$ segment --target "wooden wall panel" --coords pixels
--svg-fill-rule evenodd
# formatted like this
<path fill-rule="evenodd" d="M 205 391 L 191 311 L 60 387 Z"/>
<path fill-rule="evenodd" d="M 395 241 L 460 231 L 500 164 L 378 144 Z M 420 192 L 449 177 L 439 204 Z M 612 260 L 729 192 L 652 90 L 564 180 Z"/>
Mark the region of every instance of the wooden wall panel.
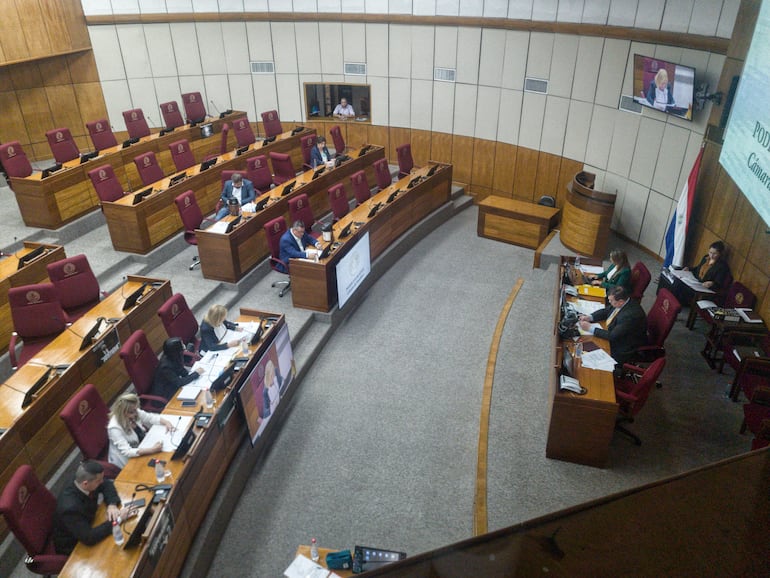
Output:
<path fill-rule="evenodd" d="M 744 195 L 740 194 L 737 197 L 735 208 L 732 218 L 733 225 L 728 228 L 724 241 L 731 247 L 731 250 L 745 256 L 748 255 L 758 223 L 761 219 Z"/>
<path fill-rule="evenodd" d="M 712 230 L 722 239 L 726 236 L 738 197 L 741 193 L 725 171 L 720 171 L 720 175 L 715 189 L 715 193 L 711 201 L 707 217 L 707 222 Z"/>
<path fill-rule="evenodd" d="M 15 0 L 16 8 L 22 31 L 26 31 L 25 36 L 28 52 L 28 57 L 38 58 L 61 50 L 52 48 L 52 40 L 46 30 L 47 24 L 42 12 L 38 1 L 22 0 Z M 62 45 L 57 43 L 57 47 Z"/>
<path fill-rule="evenodd" d="M 51 58 L 38 61 L 37 64 L 41 80 L 44 86 L 68 85 L 73 83 L 67 63 L 60 58 Z"/>
<path fill-rule="evenodd" d="M 561 157 L 550 153 L 540 152 L 538 159 L 537 174 L 532 199 L 533 202 L 537 202 L 541 196 L 546 195 L 556 197 L 559 184 Z"/>
<path fill-rule="evenodd" d="M 452 146 L 453 136 L 447 133 L 433 132 L 431 134 L 431 159 L 438 162 L 451 163 L 452 161 Z"/>
<path fill-rule="evenodd" d="M 48 103 L 53 114 L 53 122 L 56 127 L 65 127 L 69 128 L 73 136 L 83 135 L 87 132 L 82 122 L 73 86 L 69 84 L 65 85 L 61 85 L 46 87 L 45 91 L 48 99 Z"/>
<path fill-rule="evenodd" d="M 25 59 L 30 57 L 30 52 L 27 46 L 23 26 L 15 4 L 12 0 L 3 0 L 2 5 L 2 18 L 0 18 L 0 44 L 3 50 L 4 62 L 20 60 Z"/>
<path fill-rule="evenodd" d="M 431 131 L 415 130 L 411 130 L 411 150 L 413 159 L 415 166 L 425 166 L 431 158 Z M 397 162 L 397 156 L 394 160 Z"/>
<path fill-rule="evenodd" d="M 80 114 L 79 126 L 81 126 L 84 134 L 88 134 L 84 123 L 101 118 L 107 118 L 107 112 L 105 106 L 101 85 L 96 81 L 91 83 L 75 84 L 73 86 Z"/>
<path fill-rule="evenodd" d="M 474 138 L 455 135 L 452 138 L 452 154 L 453 174 L 453 180 L 467 184 L 471 183 L 473 159 Z"/>
<path fill-rule="evenodd" d="M 62 15 L 62 20 L 66 23 L 66 27 L 69 34 L 71 46 L 72 50 L 86 49 L 91 47 L 90 39 L 85 18 L 80 0 L 44 0 L 57 4 Z"/>
<path fill-rule="evenodd" d="M 388 147 L 386 150 L 386 155 L 391 164 L 397 164 L 396 146 L 411 142 L 411 129 L 396 127 L 390 127 L 390 142 Z"/>
<path fill-rule="evenodd" d="M 514 184 L 512 194 L 513 198 L 527 201 L 531 201 L 533 197 L 537 173 L 536 168 L 538 164 L 539 151 L 525 148 L 519 147 L 517 152 Z"/>
<path fill-rule="evenodd" d="M 566 188 L 568 184 L 572 182 L 575 174 L 583 169 L 583 163 L 575 160 L 569 159 L 565 157 L 561 161 L 558 181 L 555 198 L 557 207 L 561 208 L 564 204 L 566 196 Z"/>
<path fill-rule="evenodd" d="M 479 139 L 475 139 L 473 153 L 473 159 L 471 179 L 471 183 L 474 190 L 482 188 L 491 192 L 493 185 L 495 161 L 495 141 Z"/>
<path fill-rule="evenodd" d="M 384 126 L 379 126 L 369 125 L 367 128 L 367 138 L 362 142 L 357 144 L 362 144 L 366 143 L 379 145 L 384 147 L 386 152 L 389 150 L 390 136 L 388 127 Z"/>
<path fill-rule="evenodd" d="M 93 52 L 88 52 L 66 55 L 66 62 L 72 82 L 76 84 L 81 83 L 100 82 Z"/>
<path fill-rule="evenodd" d="M 36 62 L 29 62 L 10 67 L 9 73 L 11 77 L 12 86 L 16 90 L 23 90 L 42 86 L 43 82 L 39 67 Z"/>
<path fill-rule="evenodd" d="M 4 111 L 0 117 L 0 141 L 5 142 L 13 140 L 19 140 L 23 145 L 30 140 L 28 135 L 21 108 L 18 101 L 16 92 L 12 91 L 10 92 L 0 92 L 0 110 Z"/>
<path fill-rule="evenodd" d="M 760 218 L 755 229 L 751 246 L 747 252 L 749 262 L 758 267 L 765 275 L 770 276 L 770 236 L 767 232 L 770 227 Z"/>
<path fill-rule="evenodd" d="M 35 142 L 45 141 L 45 132 L 55 127 L 52 113 L 49 106 L 46 93 L 43 87 L 18 91 L 18 97 L 30 141 Z"/>
<path fill-rule="evenodd" d="M 494 169 L 493 182 L 492 186 L 495 194 L 504 197 L 511 198 L 512 194 L 516 164 L 516 158 L 518 147 L 509 143 L 496 142 L 495 146 Z"/>
<path fill-rule="evenodd" d="M 73 48 L 73 43 L 69 32 L 69 28 L 72 23 L 68 17 L 66 7 L 71 0 L 58 1 L 54 0 L 40 0 L 40 6 L 43 16 L 43 20 L 47 29 L 51 47 L 49 50 L 53 52 L 61 52 L 64 47 L 68 50 Z M 78 28 L 75 25 L 73 29 Z"/>
<path fill-rule="evenodd" d="M 368 141 L 368 129 L 367 125 L 359 123 L 343 123 L 342 129 L 343 134 L 346 134 L 345 138 L 346 146 L 351 147 L 359 148 Z"/>

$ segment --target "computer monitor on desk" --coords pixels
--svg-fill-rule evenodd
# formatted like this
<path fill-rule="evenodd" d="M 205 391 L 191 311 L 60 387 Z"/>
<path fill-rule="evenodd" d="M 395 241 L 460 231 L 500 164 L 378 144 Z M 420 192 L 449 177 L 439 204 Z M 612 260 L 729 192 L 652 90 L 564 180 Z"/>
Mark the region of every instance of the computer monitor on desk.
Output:
<path fill-rule="evenodd" d="M 43 246 L 40 246 L 31 251 L 20 258 L 19 259 L 17 267 L 17 271 L 21 269 L 47 251 L 47 248 Z"/>

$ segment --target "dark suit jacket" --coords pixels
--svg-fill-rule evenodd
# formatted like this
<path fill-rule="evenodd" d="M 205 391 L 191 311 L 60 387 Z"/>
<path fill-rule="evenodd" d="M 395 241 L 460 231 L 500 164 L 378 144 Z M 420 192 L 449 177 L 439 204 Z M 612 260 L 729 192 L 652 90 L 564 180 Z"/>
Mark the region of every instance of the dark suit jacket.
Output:
<path fill-rule="evenodd" d="M 708 262 L 708 255 L 704 255 L 700 262 L 692 270 L 693 275 L 702 282 L 712 281 L 715 285 L 710 288 L 714 290 L 724 289 L 729 277 L 730 273 L 729 267 L 725 260 L 721 258 L 714 263 L 702 277 L 700 274 L 700 268 Z"/>
<path fill-rule="evenodd" d="M 650 105 L 654 105 L 655 101 L 656 87 L 655 81 L 651 82 L 646 95 L 646 99 Z M 675 103 L 671 88 L 671 84 L 669 83 L 666 88 L 667 98 L 667 105 L 672 107 Z"/>
<path fill-rule="evenodd" d="M 179 388 L 197 379 L 200 375 L 196 372 L 190 372 L 182 365 L 178 365 L 164 355 L 155 371 L 153 378 L 153 382 L 149 394 L 160 396 L 170 401 Z"/>
<path fill-rule="evenodd" d="M 646 332 L 646 315 L 640 304 L 635 300 L 629 299 L 621 309 L 606 329 L 596 329 L 593 335 L 609 340 L 612 357 L 621 365 L 635 359 L 637 348 L 648 344 Z M 611 305 L 604 309 L 596 311 L 591 317 L 593 321 L 605 321 L 614 309 Z"/>
<path fill-rule="evenodd" d="M 242 194 L 241 204 L 244 204 L 255 201 L 256 197 L 256 193 L 253 184 L 250 180 L 244 178 L 242 181 Z M 228 202 L 233 196 L 233 185 L 231 180 L 227 180 L 221 194 L 221 199 L 226 207 Z"/>
<path fill-rule="evenodd" d="M 119 505 L 120 500 L 112 481 L 106 479 L 103 484 L 93 493 L 97 494 L 92 498 L 86 495 L 72 483 L 68 484 L 62 491 L 57 500 L 57 506 L 54 518 L 54 528 L 53 535 L 56 552 L 60 554 L 70 554 L 74 549 L 78 541 L 90 546 L 98 543 L 111 534 L 111 522 L 106 521 L 92 528 L 98 506 L 97 497 L 101 492 L 107 505 Z"/>
<path fill-rule="evenodd" d="M 313 146 L 310 152 L 310 164 L 312 168 L 316 168 L 316 167 L 324 164 L 323 158 L 317 146 Z M 328 160 L 332 160 L 332 156 L 329 152 L 328 148 L 324 145 L 323 150 L 326 155 Z"/>
<path fill-rule="evenodd" d="M 280 240 L 280 252 L 279 259 L 288 264 L 290 258 L 307 258 L 307 254 L 304 250 L 300 251 L 298 246 L 292 234 L 290 228 L 282 236 Z M 309 246 L 314 247 L 318 241 L 305 231 L 302 240 L 303 249 Z M 281 267 L 279 263 L 277 267 Z M 284 271 L 283 272 L 288 273 L 288 271 Z"/>
<path fill-rule="evenodd" d="M 220 343 L 215 333 L 214 328 L 207 322 L 203 321 L 200 325 L 201 342 L 200 347 L 200 351 L 215 351 L 227 349 L 227 343 Z M 227 329 L 233 330 L 237 327 L 237 323 L 232 322 L 225 320 L 224 324 Z"/>

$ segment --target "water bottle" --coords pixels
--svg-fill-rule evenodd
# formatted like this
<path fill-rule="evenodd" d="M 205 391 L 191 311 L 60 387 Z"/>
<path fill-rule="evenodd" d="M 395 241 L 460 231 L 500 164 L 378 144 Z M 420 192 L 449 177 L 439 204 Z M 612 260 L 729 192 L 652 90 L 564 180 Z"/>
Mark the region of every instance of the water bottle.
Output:
<path fill-rule="evenodd" d="M 312 538 L 311 541 L 310 552 L 312 561 L 317 562 L 319 559 L 319 553 L 316 538 Z"/>
<path fill-rule="evenodd" d="M 243 355 L 248 355 L 249 353 L 249 346 L 246 337 L 242 337 L 244 338 L 241 338 L 241 351 Z"/>
<path fill-rule="evenodd" d="M 116 519 L 112 523 L 112 534 L 116 545 L 121 546 L 124 541 L 124 535 L 120 525 L 118 523 Z"/>
<path fill-rule="evenodd" d="M 576 269 L 579 269 L 580 265 L 580 256 L 578 253 L 575 258 L 574 265 Z"/>
<path fill-rule="evenodd" d="M 209 390 L 208 388 L 204 390 L 205 392 L 205 403 L 207 408 L 210 409 L 213 407 L 214 401 L 210 388 Z"/>
<path fill-rule="evenodd" d="M 159 484 L 165 482 L 165 463 L 161 460 L 156 460 L 154 468 L 155 468 L 155 472 L 156 482 Z"/>

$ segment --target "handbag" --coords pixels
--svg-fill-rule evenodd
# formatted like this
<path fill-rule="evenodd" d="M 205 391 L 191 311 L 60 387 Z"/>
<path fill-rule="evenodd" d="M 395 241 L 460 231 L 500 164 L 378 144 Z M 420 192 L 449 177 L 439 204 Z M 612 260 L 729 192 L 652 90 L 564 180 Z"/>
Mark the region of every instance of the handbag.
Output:
<path fill-rule="evenodd" d="M 326 555 L 326 565 L 329 570 L 348 570 L 352 568 L 352 558 L 350 550 L 343 550 L 336 552 L 331 552 Z"/>

